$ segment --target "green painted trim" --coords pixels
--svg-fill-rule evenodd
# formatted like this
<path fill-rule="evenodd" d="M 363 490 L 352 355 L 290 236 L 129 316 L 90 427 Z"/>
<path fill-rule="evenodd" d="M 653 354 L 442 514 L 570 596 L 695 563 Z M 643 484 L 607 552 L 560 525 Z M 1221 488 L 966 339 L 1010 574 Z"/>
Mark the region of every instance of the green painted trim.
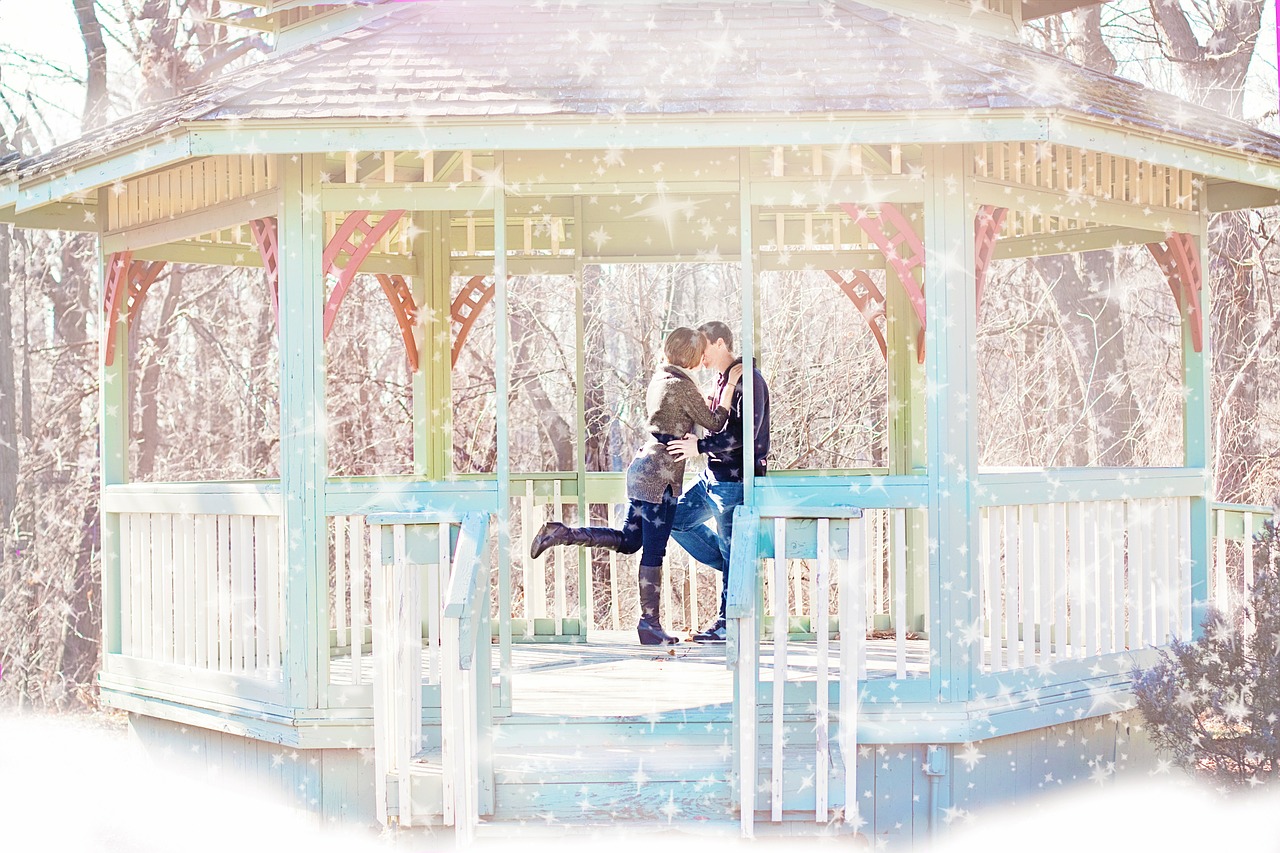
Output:
<path fill-rule="evenodd" d="M 288 531 L 283 554 L 285 608 L 284 669 L 288 703 L 297 707 L 318 707 L 328 676 L 327 620 L 315 616 L 327 612 L 328 560 L 328 531 L 325 516 L 325 495 L 328 472 L 325 400 L 325 363 L 321 329 L 324 304 L 323 272 L 320 268 L 324 242 L 324 220 L 318 204 L 320 163 L 314 155 L 281 159 L 279 226 L 281 251 L 279 260 L 280 444 L 281 491 L 283 495 L 282 530 Z"/>
<path fill-rule="evenodd" d="M 321 190 L 321 206 L 324 211 L 385 210 L 397 209 L 421 212 L 480 210 L 491 207 L 494 201 L 492 188 L 480 186 L 399 183 L 364 187 L 335 184 L 324 185 Z"/>
<path fill-rule="evenodd" d="M 409 481 L 383 484 L 333 484 L 326 490 L 325 511 L 327 515 L 364 515 L 383 512 L 416 512 L 440 508 L 455 512 L 489 511 L 498 512 L 498 484 L 491 482 L 470 483 Z"/>
<path fill-rule="evenodd" d="M 831 176 L 804 179 L 802 180 L 752 177 L 749 197 L 753 206 L 768 208 L 778 207 L 793 208 L 810 205 L 824 208 L 844 202 L 873 203 L 920 203 L 924 197 L 926 184 L 922 178 L 902 175 L 873 176 L 872 175 L 839 177 Z"/>
<path fill-rule="evenodd" d="M 586 453 L 587 439 L 585 392 L 586 381 L 585 350 L 585 311 L 584 274 L 582 261 L 584 230 L 580 225 L 584 220 L 582 198 L 576 194 L 573 198 L 573 218 L 580 226 L 572 230 L 574 255 L 577 259 L 574 266 L 575 327 L 574 332 L 575 361 L 574 366 L 575 388 L 575 448 L 577 500 L 579 524 L 588 524 Z M 577 554 L 579 621 L 582 637 L 589 636 L 594 606 L 594 590 L 591 553 L 584 547 L 580 546 Z"/>
<path fill-rule="evenodd" d="M 1035 257 L 1136 245 L 1164 241 L 1165 231 L 1139 228 L 1108 226 L 1104 225 L 1040 235 L 1012 238 L 1001 238 L 994 244 L 993 259 L 1000 260 Z"/>
<path fill-rule="evenodd" d="M 1273 507 L 1212 502 L 1210 506 L 1210 517 L 1213 537 L 1241 543 L 1245 542 L 1245 514 L 1252 514 L 1252 532 L 1254 536 L 1261 532 L 1263 523 L 1272 520 L 1274 511 Z M 1223 514 L 1219 524 L 1219 512 Z"/>
<path fill-rule="evenodd" d="M 101 499 L 99 513 L 102 535 L 102 628 L 105 653 L 119 652 L 121 648 L 121 594 L 120 555 L 123 547 L 118 516 L 110 512 L 105 497 L 114 485 L 125 483 L 128 478 L 129 401 L 128 384 L 128 323 L 122 320 L 117 325 L 116 353 L 113 365 L 104 365 L 105 335 L 101 335 L 98 349 L 100 442 L 99 449 L 101 467 L 99 477 Z M 96 305 L 104 304 L 108 257 L 99 252 L 98 283 Z"/>
<path fill-rule="evenodd" d="M 1100 500 L 1139 499 L 1204 495 L 1206 471 L 1200 468 L 1055 468 L 1012 472 L 980 472 L 975 490 L 979 507 L 1004 506 Z"/>
<path fill-rule="evenodd" d="M 415 232 L 412 239 L 412 249 L 415 271 L 410 282 L 411 293 L 418 310 L 419 332 L 415 337 L 418 342 L 419 367 L 410 377 L 412 406 L 413 458 L 415 476 L 427 479 L 437 479 L 442 475 L 434 469 L 434 426 L 430 420 L 432 359 L 437 349 L 430 325 L 437 309 L 431 298 L 434 261 L 429 235 L 431 226 L 429 215 L 418 213 L 411 216 Z"/>
<path fill-rule="evenodd" d="M 163 220 L 105 234 L 101 238 L 104 252 L 108 254 L 121 251 L 149 248 L 183 240 L 212 232 L 223 231 L 248 222 L 258 217 L 262 210 L 273 210 L 279 207 L 279 190 L 269 189 L 258 193 L 205 207 L 185 214 L 173 216 Z"/>
<path fill-rule="evenodd" d="M 758 323 L 758 279 L 755 268 L 757 242 L 754 235 L 755 224 L 758 220 L 758 211 L 753 205 L 739 203 L 740 247 L 739 251 L 741 318 L 740 334 L 741 342 L 740 354 L 744 360 L 744 365 L 760 367 L 757 343 L 761 338 Z M 744 459 L 752 460 L 752 464 L 745 464 L 743 472 L 743 499 L 746 506 L 754 504 L 755 477 L 754 472 L 754 423 L 755 411 L 754 382 L 750 371 L 746 371 L 741 379 L 743 403 L 743 445 Z M 739 199 L 752 198 L 752 178 L 750 172 L 750 152 L 744 149 L 738 152 L 740 175 Z"/>

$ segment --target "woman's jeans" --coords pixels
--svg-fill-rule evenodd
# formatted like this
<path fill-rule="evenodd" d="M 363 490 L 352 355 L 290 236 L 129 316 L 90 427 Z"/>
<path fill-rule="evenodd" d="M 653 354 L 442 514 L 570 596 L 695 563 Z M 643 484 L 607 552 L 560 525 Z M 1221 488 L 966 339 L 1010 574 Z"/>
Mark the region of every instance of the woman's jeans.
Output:
<path fill-rule="evenodd" d="M 629 502 L 627 515 L 622 527 L 623 540 L 618 552 L 632 554 L 641 551 L 640 566 L 663 566 L 677 503 L 670 487 L 665 492 L 661 503 L 653 503 L 634 499 Z"/>

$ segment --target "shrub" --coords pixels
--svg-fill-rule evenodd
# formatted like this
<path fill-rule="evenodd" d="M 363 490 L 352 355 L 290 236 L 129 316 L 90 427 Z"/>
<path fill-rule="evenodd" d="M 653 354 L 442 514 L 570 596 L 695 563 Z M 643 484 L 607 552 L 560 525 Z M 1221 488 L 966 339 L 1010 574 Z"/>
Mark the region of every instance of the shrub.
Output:
<path fill-rule="evenodd" d="M 1135 694 L 1157 749 L 1172 755 L 1175 764 L 1229 785 L 1257 785 L 1272 780 L 1280 769 L 1280 745 L 1276 736 L 1280 715 L 1280 578 L 1269 557 L 1277 546 L 1275 526 L 1269 521 L 1254 539 L 1255 579 L 1244 608 L 1246 618 L 1238 623 L 1212 607 L 1203 622 L 1203 637 L 1193 642 L 1174 640 L 1169 650 L 1160 650 L 1160 659 L 1151 669 L 1133 671 Z"/>

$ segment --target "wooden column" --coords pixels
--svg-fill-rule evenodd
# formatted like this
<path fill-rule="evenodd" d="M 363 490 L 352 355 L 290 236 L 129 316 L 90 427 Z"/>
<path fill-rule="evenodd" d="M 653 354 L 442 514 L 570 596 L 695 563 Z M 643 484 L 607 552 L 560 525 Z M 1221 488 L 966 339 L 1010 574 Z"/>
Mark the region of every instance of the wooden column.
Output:
<path fill-rule="evenodd" d="M 937 145 L 926 150 L 926 172 L 929 184 L 925 195 L 924 220 L 926 319 L 926 401 L 929 534 L 938 545 L 929 551 L 932 642 L 939 655 L 933 677 L 933 694 L 950 701 L 967 701 L 977 665 L 978 645 L 964 647 L 958 627 L 971 625 L 979 617 L 973 590 L 979 538 L 979 511 L 972 484 L 978 463 L 977 374 L 975 349 L 976 307 L 974 264 L 974 205 L 970 199 L 972 158 L 962 145 Z"/>
<path fill-rule="evenodd" d="M 417 230 L 413 250 L 418 273 L 414 278 L 413 290 L 415 303 L 419 306 L 421 340 L 419 370 L 412 378 L 414 409 L 414 468 L 416 476 L 435 481 L 444 480 L 452 471 L 451 311 L 451 270 L 447 212 L 432 211 L 415 214 L 413 222 Z"/>
<path fill-rule="evenodd" d="M 757 341 L 759 336 L 759 298 L 755 268 L 756 243 L 754 233 L 756 211 L 751 202 L 750 149 L 742 149 L 739 154 L 740 171 L 740 264 L 741 332 L 740 353 L 744 361 L 744 374 L 741 381 L 743 392 L 743 482 L 744 505 L 752 507 L 754 488 L 754 419 L 755 415 L 754 378 L 747 366 L 758 365 Z"/>
<path fill-rule="evenodd" d="M 105 496 L 108 486 L 128 483 L 128 454 L 130 418 L 128 376 L 129 353 L 127 320 L 123 316 L 116 318 L 115 355 L 112 365 L 105 364 L 107 334 L 105 327 L 100 337 L 99 367 L 100 375 L 100 457 L 101 461 L 100 506 L 105 505 Z M 105 655 L 121 652 L 121 598 L 120 557 L 121 547 L 119 515 L 100 510 L 102 538 L 102 604 L 104 669 L 106 664 Z M 109 258 L 104 256 L 99 261 L 99 293 L 105 296 Z M 99 210 L 106 212 L 108 188 L 99 192 Z M 106 228 L 106 215 L 100 217 L 100 228 Z M 105 299 L 100 298 L 97 304 L 102 305 Z M 101 253 L 102 239 L 100 234 L 99 245 Z"/>
<path fill-rule="evenodd" d="M 510 681 L 511 563 L 511 476 L 509 442 L 509 406 L 511 381 L 509 363 L 510 336 L 508 302 L 506 210 L 505 188 L 500 181 L 494 189 L 494 289 L 495 333 L 496 425 L 497 457 L 496 461 L 499 598 L 503 653 L 500 663 L 502 682 L 501 703 L 508 708 L 510 701 Z M 500 152 L 495 155 L 497 173 L 502 174 L 503 156 Z"/>
<path fill-rule="evenodd" d="M 321 267 L 324 239 L 319 190 L 319 164 L 314 154 L 280 158 L 281 187 L 279 220 L 280 382 L 280 471 L 283 506 L 282 531 L 286 531 L 282 557 L 286 617 L 284 629 L 284 676 L 287 699 L 295 707 L 319 707 L 321 685 L 327 681 L 328 656 L 327 575 L 327 527 L 324 510 L 327 473 L 327 438 L 325 430 L 325 365 L 322 331 L 325 292 Z"/>
<path fill-rule="evenodd" d="M 1212 343 L 1207 321 L 1211 313 L 1209 286 L 1208 215 L 1202 204 L 1197 239 L 1201 277 L 1199 295 L 1202 348 L 1198 353 L 1192 344 L 1192 318 L 1189 314 L 1190 300 L 1183 300 L 1182 325 L 1183 382 L 1187 391 L 1184 412 L 1184 463 L 1186 467 L 1199 469 L 1204 472 L 1204 491 L 1190 501 L 1189 550 L 1190 561 L 1191 635 L 1197 639 L 1202 635 L 1201 624 L 1207 613 L 1209 598 L 1208 578 L 1212 567 L 1212 521 L 1211 502 L 1213 498 L 1210 393 L 1210 354 Z M 1185 626 L 1174 625 L 1174 634 L 1186 640 Z"/>
<path fill-rule="evenodd" d="M 888 437 L 887 458 L 889 475 L 902 476 L 924 473 L 927 466 L 928 429 L 926 420 L 925 369 L 918 356 L 919 321 L 909 296 L 892 264 L 886 264 L 886 327 L 888 390 Z M 905 513 L 906 528 L 901 539 L 907 546 L 906 631 L 931 632 L 931 627 L 923 623 L 928 599 L 928 530 L 921 528 L 912 512 Z M 900 541 L 895 528 L 903 523 L 895 513 L 888 518 L 890 543 Z M 914 222 L 914 229 L 919 235 L 923 224 Z"/>
<path fill-rule="evenodd" d="M 586 464 L 586 445 L 587 441 L 585 391 L 586 380 L 585 351 L 585 312 L 583 254 L 584 235 L 582 226 L 583 208 L 581 196 L 574 196 L 574 240 L 575 346 L 575 464 L 578 499 L 578 525 L 593 524 L 588 515 Z M 578 588 L 579 618 L 579 637 L 587 639 L 594 608 L 594 597 L 592 552 L 584 547 L 578 547 L 578 564 L 579 570 Z"/>

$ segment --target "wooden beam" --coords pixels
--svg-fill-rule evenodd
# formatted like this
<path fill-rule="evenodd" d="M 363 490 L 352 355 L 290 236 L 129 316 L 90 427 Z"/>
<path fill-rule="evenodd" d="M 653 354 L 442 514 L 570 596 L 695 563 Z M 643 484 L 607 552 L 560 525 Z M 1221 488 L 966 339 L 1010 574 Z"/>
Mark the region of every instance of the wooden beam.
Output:
<path fill-rule="evenodd" d="M 1265 187 L 1226 181 L 1207 181 L 1205 188 L 1205 205 L 1209 213 L 1216 213 L 1234 210 L 1261 208 L 1280 205 L 1280 188 Z"/>
<path fill-rule="evenodd" d="M 993 252 L 993 259 L 1005 259 L 1046 256 L 1066 253 L 1144 244 L 1148 242 L 1164 240 L 1167 235 L 1163 231 L 1109 226 L 1095 226 L 1049 234 L 997 239 Z"/>
<path fill-rule="evenodd" d="M 320 189 L 321 207 L 324 211 L 385 210 L 393 209 L 411 211 L 457 211 L 489 209 L 492 205 L 493 192 L 491 188 L 468 186 L 429 185 L 407 183 L 363 188 L 339 184 L 327 184 Z"/>
<path fill-rule="evenodd" d="M 921 203 L 925 192 L 923 180 L 906 176 L 867 176 L 857 177 L 845 176 L 835 179 L 782 180 L 755 178 L 751 187 L 751 204 L 766 208 L 777 206 L 790 210 L 803 206 L 829 207 L 842 202 L 851 202 L 872 204 L 883 202 L 906 203 Z"/>
<path fill-rule="evenodd" d="M 46 203 L 20 214 L 16 209 L 0 210 L 0 223 L 9 223 L 18 228 L 44 230 L 57 230 L 95 233 L 100 232 L 97 201 L 84 202 L 78 201 Z"/>

